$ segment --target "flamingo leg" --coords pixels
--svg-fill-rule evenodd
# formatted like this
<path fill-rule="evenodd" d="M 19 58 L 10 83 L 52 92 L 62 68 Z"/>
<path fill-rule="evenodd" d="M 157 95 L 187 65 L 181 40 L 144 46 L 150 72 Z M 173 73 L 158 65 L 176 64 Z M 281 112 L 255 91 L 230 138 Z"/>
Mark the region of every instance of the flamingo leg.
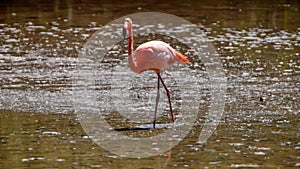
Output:
<path fill-rule="evenodd" d="M 156 100 L 155 111 L 154 115 L 153 128 L 155 128 L 156 118 L 157 111 L 160 95 L 159 89 L 160 87 L 160 80 L 158 76 L 157 89 L 157 93 Z"/>
<path fill-rule="evenodd" d="M 172 119 L 173 123 L 174 121 L 174 115 L 172 109 L 171 101 L 170 96 L 170 92 L 164 83 L 164 82 L 161 77 L 159 73 L 157 73 L 158 77 L 158 78 L 162 83 L 167 93 L 167 95 L 169 103 L 170 111 Z"/>

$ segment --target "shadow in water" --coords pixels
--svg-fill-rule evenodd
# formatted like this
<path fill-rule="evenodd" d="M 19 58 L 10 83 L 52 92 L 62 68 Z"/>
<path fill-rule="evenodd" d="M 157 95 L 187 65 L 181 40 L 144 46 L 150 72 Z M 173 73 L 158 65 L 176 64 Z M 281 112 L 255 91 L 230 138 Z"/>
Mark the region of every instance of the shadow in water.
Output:
<path fill-rule="evenodd" d="M 169 128 L 169 125 L 165 124 L 157 124 L 155 128 L 153 128 L 153 124 L 148 124 L 150 125 L 144 125 L 135 127 L 131 127 L 117 128 L 116 128 L 112 130 L 119 131 L 133 131 L 138 130 L 136 131 L 141 130 L 145 130 L 160 129 L 165 129 Z"/>

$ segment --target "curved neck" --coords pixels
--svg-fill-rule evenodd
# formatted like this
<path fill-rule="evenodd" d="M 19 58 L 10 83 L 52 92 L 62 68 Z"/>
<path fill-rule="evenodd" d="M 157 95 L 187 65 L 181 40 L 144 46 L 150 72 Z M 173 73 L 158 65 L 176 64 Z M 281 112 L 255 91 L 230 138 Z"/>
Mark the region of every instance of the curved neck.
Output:
<path fill-rule="evenodd" d="M 130 24 L 128 28 L 129 37 L 128 38 L 128 62 L 129 66 L 133 72 L 138 73 L 139 73 L 136 63 L 134 60 L 133 54 L 134 56 L 133 49 L 133 37 L 132 28 L 132 24 Z"/>
<path fill-rule="evenodd" d="M 128 55 L 131 55 L 133 52 L 133 36 L 132 29 L 132 25 L 130 24 L 128 28 L 129 37 L 128 38 Z"/>

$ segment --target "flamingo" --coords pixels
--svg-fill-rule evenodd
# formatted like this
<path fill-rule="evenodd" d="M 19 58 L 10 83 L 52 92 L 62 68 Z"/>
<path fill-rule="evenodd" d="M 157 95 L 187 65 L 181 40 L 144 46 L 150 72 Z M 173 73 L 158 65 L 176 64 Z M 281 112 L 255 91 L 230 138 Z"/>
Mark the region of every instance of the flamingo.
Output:
<path fill-rule="evenodd" d="M 176 62 L 187 63 L 190 63 L 186 56 L 178 52 L 174 49 L 168 44 L 162 41 L 156 41 L 158 40 L 151 41 L 144 43 L 137 47 L 134 53 L 133 50 L 133 42 L 132 21 L 130 18 L 125 18 L 123 30 L 124 39 L 128 33 L 128 65 L 132 71 L 136 73 L 140 73 L 147 70 L 151 70 L 155 72 L 158 78 L 157 87 L 157 92 L 155 109 L 154 116 L 153 124 L 153 128 L 155 128 L 156 120 L 157 109 L 160 96 L 159 91 L 160 86 L 160 82 L 161 82 L 166 91 L 168 99 L 171 117 L 174 124 L 174 115 L 172 109 L 171 99 L 170 96 L 170 92 L 164 82 L 160 74 L 160 72 L 166 69 Z M 135 60 L 134 58 L 133 54 L 135 56 Z"/>

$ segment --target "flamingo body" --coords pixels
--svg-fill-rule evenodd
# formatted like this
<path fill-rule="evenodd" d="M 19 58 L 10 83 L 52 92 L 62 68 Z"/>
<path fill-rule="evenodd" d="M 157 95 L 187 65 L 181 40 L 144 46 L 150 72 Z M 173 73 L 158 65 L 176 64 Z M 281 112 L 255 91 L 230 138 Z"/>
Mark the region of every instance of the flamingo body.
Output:
<path fill-rule="evenodd" d="M 168 68 L 169 67 L 174 63 L 177 61 L 181 61 L 183 62 L 180 57 L 178 57 L 179 54 L 172 47 L 166 43 L 162 41 L 150 41 L 140 45 L 135 51 L 136 63 L 138 73 L 142 72 L 146 70 L 153 70 L 157 73 Z"/>

